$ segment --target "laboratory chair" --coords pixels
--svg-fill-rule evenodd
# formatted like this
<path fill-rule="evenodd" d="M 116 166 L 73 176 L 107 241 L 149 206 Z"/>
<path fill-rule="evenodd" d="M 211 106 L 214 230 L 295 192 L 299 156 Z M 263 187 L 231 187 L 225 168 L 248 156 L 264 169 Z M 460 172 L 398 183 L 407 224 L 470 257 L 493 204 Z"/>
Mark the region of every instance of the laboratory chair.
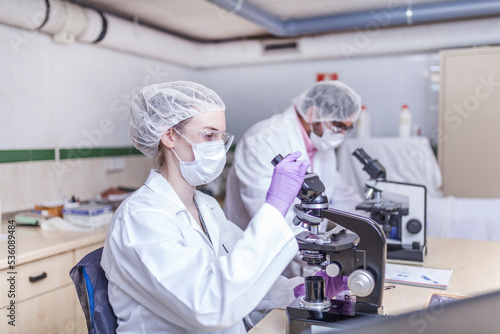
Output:
<path fill-rule="evenodd" d="M 102 247 L 84 256 L 70 271 L 70 276 L 74 283 L 79 300 L 86 318 L 87 327 L 89 334 L 107 334 L 116 333 L 117 325 L 117 319 L 108 300 L 108 281 L 100 264 L 103 249 Z"/>

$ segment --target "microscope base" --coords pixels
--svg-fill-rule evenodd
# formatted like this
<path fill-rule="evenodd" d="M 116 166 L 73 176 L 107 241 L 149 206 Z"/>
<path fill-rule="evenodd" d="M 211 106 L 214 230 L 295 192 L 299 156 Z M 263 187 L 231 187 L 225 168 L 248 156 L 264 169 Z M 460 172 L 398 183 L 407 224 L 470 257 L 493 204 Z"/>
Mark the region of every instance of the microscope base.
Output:
<path fill-rule="evenodd" d="M 350 326 L 357 325 L 363 319 L 368 320 L 372 320 L 378 317 L 382 318 L 385 316 L 380 316 L 376 310 L 375 313 L 367 313 L 355 312 L 356 306 L 356 302 L 352 301 L 331 300 L 332 306 L 329 311 L 316 311 L 304 309 L 300 307 L 299 297 L 287 307 L 286 311 L 288 319 L 287 328 L 287 334 L 303 334 L 322 333 L 321 329 L 331 328 L 333 330 L 348 330 Z"/>
<path fill-rule="evenodd" d="M 423 262 L 427 253 L 427 249 L 426 245 L 420 245 L 414 248 L 412 245 L 406 245 L 387 243 L 387 259 L 392 260 L 399 260 L 419 262 Z"/>

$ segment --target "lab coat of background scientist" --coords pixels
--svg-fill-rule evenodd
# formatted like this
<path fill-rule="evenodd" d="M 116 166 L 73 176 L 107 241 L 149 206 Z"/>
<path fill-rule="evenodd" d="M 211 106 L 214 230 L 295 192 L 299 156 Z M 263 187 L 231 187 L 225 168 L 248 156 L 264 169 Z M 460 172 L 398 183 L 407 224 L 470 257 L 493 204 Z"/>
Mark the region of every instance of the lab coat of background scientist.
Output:
<path fill-rule="evenodd" d="M 278 153 L 302 151 L 301 159 L 308 159 L 311 164 L 310 170 L 319 176 L 326 188 L 326 194 L 330 200 L 330 207 L 354 213 L 355 206 L 363 201 L 358 193 L 344 181 L 336 168 L 336 157 L 334 149 L 342 143 L 346 133 L 357 120 L 361 111 L 361 97 L 348 86 L 338 81 L 323 81 L 314 84 L 297 97 L 292 100 L 292 105 L 283 112 L 254 124 L 237 143 L 233 163 L 228 175 L 224 211 L 228 219 L 244 229 L 263 203 L 272 178 L 273 168 L 271 161 Z M 282 275 L 288 277 L 311 275 L 316 268 L 307 267 L 297 255 Z M 300 202 L 297 198 L 289 209 L 285 218 L 297 234 L 304 230 L 299 226 L 295 227 L 292 223 L 294 216 L 293 207 Z M 300 118 L 307 123 L 303 127 Z M 324 229 L 326 224 L 320 227 Z"/>

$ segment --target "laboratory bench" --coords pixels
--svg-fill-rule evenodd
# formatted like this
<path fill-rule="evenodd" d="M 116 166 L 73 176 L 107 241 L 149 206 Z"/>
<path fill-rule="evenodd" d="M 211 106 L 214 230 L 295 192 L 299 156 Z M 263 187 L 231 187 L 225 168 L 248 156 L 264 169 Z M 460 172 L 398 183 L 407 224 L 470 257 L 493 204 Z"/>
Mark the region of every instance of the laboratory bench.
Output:
<path fill-rule="evenodd" d="M 104 227 L 86 232 L 44 231 L 37 227 L 15 226 L 15 265 L 11 269 L 8 263 L 8 240 L 0 241 L 0 312 L 2 319 L 0 323 L 0 333 L 87 333 L 85 321 L 73 284 L 69 276 L 70 269 L 86 254 L 103 245 L 108 227 Z M 383 302 L 384 313 L 395 315 L 425 308 L 432 293 L 444 293 L 465 296 L 473 296 L 493 291 L 500 290 L 500 267 L 497 263 L 500 256 L 500 242 L 427 237 L 428 253 L 423 265 L 427 267 L 452 269 L 453 273 L 447 290 L 443 290 L 396 284 L 396 288 L 384 291 Z M 249 332 L 253 334 L 271 334 L 286 333 L 287 316 L 284 309 L 275 309 Z M 8 310 L 11 300 L 15 300 L 15 327 L 8 325 L 10 310 Z M 8 280 L 13 275 L 15 279 L 14 290 L 15 298 L 9 298 L 10 283 Z M 8 220 L 3 220 L 1 230 L 2 235 L 6 235 L 8 230 Z"/>
<path fill-rule="evenodd" d="M 37 227 L 15 226 L 14 239 L 8 240 L 4 239 L 8 232 L 8 220 L 3 218 L 1 230 L 2 238 L 0 242 L 0 333 L 87 333 L 85 318 L 78 299 L 74 285 L 69 275 L 70 269 L 85 255 L 93 250 L 103 246 L 108 226 L 83 232 L 45 231 Z M 15 309 L 15 327 L 8 324 L 13 300 Z M 9 256 L 8 250 L 15 250 L 15 264 Z"/>
<path fill-rule="evenodd" d="M 395 284 L 396 288 L 385 290 L 383 297 L 383 314 L 395 315 L 425 309 L 430 297 L 433 293 L 443 293 L 469 297 L 500 290 L 500 267 L 497 262 L 500 257 L 500 242 L 445 238 L 427 237 L 428 254 L 422 265 L 426 267 L 452 269 L 452 275 L 448 288 L 445 290 L 398 284 Z M 248 333 L 253 334 L 285 334 L 287 322 L 286 310 L 281 309 L 274 309 Z"/>

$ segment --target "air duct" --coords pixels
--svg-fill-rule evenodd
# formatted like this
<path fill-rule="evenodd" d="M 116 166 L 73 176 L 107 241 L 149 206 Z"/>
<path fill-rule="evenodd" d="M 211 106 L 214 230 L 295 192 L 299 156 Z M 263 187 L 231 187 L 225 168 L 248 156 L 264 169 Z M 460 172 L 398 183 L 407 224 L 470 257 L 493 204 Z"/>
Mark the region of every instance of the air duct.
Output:
<path fill-rule="evenodd" d="M 103 23 L 102 14 L 95 10 L 79 6 L 65 1 L 55 0 L 37 0 L 25 1 L 3 0 L 1 4 L 0 22 L 28 30 L 37 30 L 49 34 L 53 36 L 54 41 L 61 43 L 69 43 L 74 42 L 76 38 L 80 41 L 89 43 L 97 40 L 101 33 L 103 28 Z"/>
<path fill-rule="evenodd" d="M 146 57 L 165 61 L 188 67 L 196 68 L 201 67 L 204 61 L 203 52 L 203 45 L 168 34 L 162 32 L 154 29 L 142 26 L 114 16 L 108 15 L 108 30 L 106 36 L 98 45 L 116 50 Z"/>
<path fill-rule="evenodd" d="M 272 34 L 281 37 L 294 37 L 304 35 L 345 31 L 364 28 L 368 26 L 375 26 L 383 28 L 421 23 L 427 23 L 484 17 L 500 14 L 500 1 L 496 0 L 452 1 L 411 5 L 404 1 L 394 1 L 385 8 L 377 10 L 363 11 L 351 13 L 330 15 L 309 18 L 293 19 L 283 21 L 246 1 L 242 0 L 206 0 L 222 8 L 253 22 L 262 27 Z"/>
<path fill-rule="evenodd" d="M 150 28 L 145 27 L 111 15 L 106 15 L 96 10 L 83 7 L 77 4 L 59 0 L 1 0 L 0 22 L 9 25 L 28 30 L 36 30 L 51 35 L 56 42 L 67 44 L 76 41 L 86 43 L 96 43 L 101 46 L 128 53 L 149 57 L 190 67 L 199 67 L 203 57 L 199 57 L 199 50 L 200 45 Z"/>
<path fill-rule="evenodd" d="M 410 53 L 433 52 L 441 49 L 466 47 L 482 45 L 500 44 L 500 18 L 488 18 L 488 19 L 453 22 L 375 30 L 361 30 L 354 32 L 322 35 L 295 39 L 297 46 L 296 51 L 292 52 L 266 53 L 264 49 L 267 43 L 259 41 L 249 41 L 212 44 L 203 47 L 204 67 L 235 66 L 249 64 L 328 59 L 342 59 L 350 61 L 358 57 Z"/>
<path fill-rule="evenodd" d="M 279 20 L 273 16 L 253 5 L 249 2 L 244 0 L 206 0 L 226 10 L 231 13 L 238 15 L 262 27 L 272 34 L 278 36 L 285 36 L 285 30 L 284 23 Z"/>
<path fill-rule="evenodd" d="M 167 34 L 111 15 L 104 15 L 98 11 L 60 0 L 1 0 L 0 22 L 28 30 L 36 30 L 52 35 L 58 42 L 69 42 L 74 41 L 88 43 L 119 51 L 159 60 L 195 69 L 279 62 L 338 58 L 349 60 L 362 56 L 402 53 L 430 52 L 445 48 L 469 47 L 475 45 L 500 44 L 500 18 L 490 18 L 385 29 L 374 27 L 367 27 L 356 31 L 290 39 L 248 40 L 219 43 L 198 43 Z"/>

